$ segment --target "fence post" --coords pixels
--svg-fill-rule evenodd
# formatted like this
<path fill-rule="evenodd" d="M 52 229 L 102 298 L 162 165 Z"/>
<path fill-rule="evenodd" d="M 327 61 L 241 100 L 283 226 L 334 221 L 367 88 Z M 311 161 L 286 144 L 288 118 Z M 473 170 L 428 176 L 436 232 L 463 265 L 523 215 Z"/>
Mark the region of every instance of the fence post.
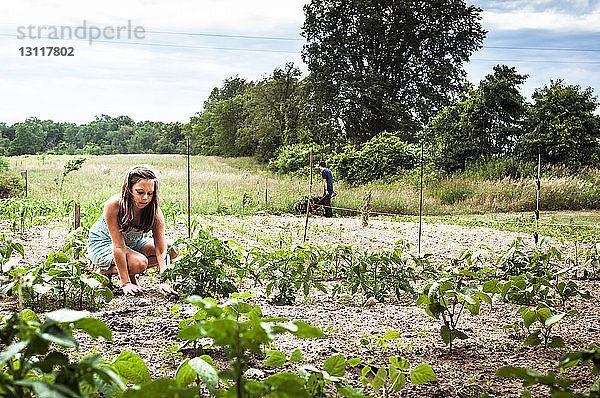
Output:
<path fill-rule="evenodd" d="M 188 228 L 188 238 L 191 238 L 191 189 L 190 166 L 190 139 L 188 136 L 187 141 L 187 204 L 188 210 L 187 208 Z"/>
<path fill-rule="evenodd" d="M 538 230 L 540 215 L 539 207 L 540 197 L 541 184 L 540 180 L 541 176 L 541 153 L 538 153 L 538 157 L 537 178 L 537 183 L 536 204 L 535 219 L 536 221 L 534 239 L 536 247 L 538 246 L 539 236 Z"/>
<path fill-rule="evenodd" d="M 80 223 L 80 205 L 79 203 L 75 203 L 74 206 L 74 228 L 75 230 L 79 228 L 81 224 Z"/>
<path fill-rule="evenodd" d="M 260 182 L 261 181 L 257 180 L 257 211 L 261 210 L 260 209 Z"/>
<path fill-rule="evenodd" d="M 369 215 L 372 209 L 371 208 L 372 193 L 370 189 L 363 197 L 362 214 L 362 225 L 364 226 L 368 226 L 368 221 Z"/>
<path fill-rule="evenodd" d="M 21 176 L 25 181 L 25 197 L 29 196 L 28 195 L 28 174 L 27 170 L 23 170 L 25 171 L 21 171 Z"/>
<path fill-rule="evenodd" d="M 216 192 L 217 210 L 217 214 L 220 214 L 220 210 L 219 193 L 219 185 L 217 180 L 216 185 Z"/>

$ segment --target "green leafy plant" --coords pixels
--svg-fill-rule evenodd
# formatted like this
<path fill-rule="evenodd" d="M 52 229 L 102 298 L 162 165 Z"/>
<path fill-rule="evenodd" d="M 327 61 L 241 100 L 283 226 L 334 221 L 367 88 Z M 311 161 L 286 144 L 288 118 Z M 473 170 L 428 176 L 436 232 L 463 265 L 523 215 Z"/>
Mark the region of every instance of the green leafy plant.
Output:
<path fill-rule="evenodd" d="M 112 291 L 107 287 L 108 279 L 103 275 L 93 272 L 89 272 L 87 260 L 83 259 L 73 260 L 66 252 L 58 251 L 49 254 L 45 262 L 39 265 L 13 269 L 9 273 L 11 280 L 0 288 L 0 296 L 11 290 L 15 292 L 18 290 L 22 291 L 26 306 L 31 307 L 41 306 L 41 297 L 51 297 L 50 303 L 55 306 L 59 301 L 61 306 L 81 309 L 85 308 L 93 310 L 97 310 L 102 303 L 111 301 L 113 297 Z M 22 279 L 28 282 L 24 286 L 18 282 Z"/>
<path fill-rule="evenodd" d="M 536 276 L 542 276 L 546 272 L 551 271 L 552 261 L 562 261 L 562 252 L 557 248 L 551 245 L 547 238 L 543 238 L 538 246 L 530 250 L 525 250 L 525 245 L 522 237 L 519 237 L 514 240 L 506 251 L 501 254 L 497 261 L 497 265 L 504 273 L 506 277 L 513 276 L 517 276 L 526 273 L 530 273 Z"/>
<path fill-rule="evenodd" d="M 184 295 L 200 295 L 218 297 L 226 297 L 237 290 L 233 279 L 234 271 L 241 267 L 240 261 L 242 254 L 231 249 L 227 241 L 223 241 L 211 235 L 209 231 L 198 229 L 192 238 L 183 238 L 176 241 L 175 245 L 179 248 L 180 254 L 172 263 L 172 267 L 167 269 L 161 276 L 161 280 L 169 279 L 177 291 Z"/>
<path fill-rule="evenodd" d="M 464 274 L 457 272 L 453 272 L 431 283 L 427 284 L 422 293 L 417 300 L 416 305 L 425 305 L 425 312 L 430 316 L 443 321 L 440 330 L 441 339 L 449 346 L 449 351 L 452 352 L 452 347 L 454 339 L 467 339 L 468 337 L 465 333 L 458 329 L 458 323 L 465 308 L 473 315 L 479 314 L 481 304 L 481 300 L 491 303 L 491 297 L 482 291 L 474 284 L 467 280 Z"/>
<path fill-rule="evenodd" d="M 360 344 L 366 347 L 370 352 L 374 351 L 375 347 L 379 347 L 380 349 L 385 350 L 389 348 L 389 344 L 391 341 L 395 341 L 399 339 L 401 334 L 394 330 L 390 330 L 382 335 L 376 333 L 371 335 L 365 335 L 359 339 Z"/>
<path fill-rule="evenodd" d="M 575 392 L 572 388 L 580 379 L 563 378 L 557 377 L 556 372 L 552 371 L 545 374 L 539 372 L 528 368 L 514 367 L 503 367 L 497 370 L 496 375 L 500 377 L 512 378 L 522 380 L 523 387 L 527 387 L 537 385 L 542 385 L 550 388 L 550 396 L 554 398 L 585 398 L 600 397 L 600 377 L 597 377 L 590 389 L 584 393 Z M 580 366 L 588 369 L 590 368 L 580 365 L 592 364 L 590 374 L 596 376 L 600 374 L 600 350 L 596 345 L 585 350 L 569 352 L 562 357 L 557 367 L 561 372 L 576 366 Z M 528 390 L 524 390 L 521 395 L 527 398 L 532 397 L 532 393 Z"/>
<path fill-rule="evenodd" d="M 410 283 L 411 280 L 415 280 L 415 269 L 410 263 L 413 257 L 408 252 L 409 245 L 402 241 L 398 241 L 393 251 L 385 251 L 370 253 L 364 253 L 356 258 L 352 266 L 348 269 L 348 273 L 342 280 L 339 286 L 335 288 L 334 293 L 341 291 L 341 286 L 345 286 L 352 294 L 356 294 L 359 290 L 362 291 L 366 301 L 370 296 L 381 302 L 385 301 L 393 293 L 399 300 L 405 292 L 415 296 L 415 292 Z"/>
<path fill-rule="evenodd" d="M 381 391 L 384 397 L 389 397 L 401 390 L 406 385 L 408 376 L 410 378 L 410 382 L 415 385 L 421 384 L 432 381 L 437 381 L 434 371 L 429 365 L 423 363 L 409 371 L 410 365 L 405 359 L 393 356 L 389 358 L 389 366 L 376 367 L 371 363 L 364 366 L 361 372 L 361 383 L 365 386 L 371 386 L 377 396 L 381 396 Z M 358 362 L 354 360 L 353 364 Z"/>
<path fill-rule="evenodd" d="M 252 397 L 264 396 L 279 391 L 285 391 L 292 396 L 307 397 L 302 379 L 291 373 L 282 373 L 270 376 L 262 381 L 246 379 L 245 374 L 249 367 L 250 355 L 262 355 L 264 347 L 270 345 L 277 334 L 288 333 L 300 338 L 318 338 L 323 336 L 322 331 L 301 321 L 290 322 L 283 318 L 273 318 L 263 317 L 262 312 L 258 306 L 248 304 L 244 300 L 250 295 L 234 293 L 234 298 L 219 306 L 212 300 L 203 299 L 197 296 L 187 297 L 187 301 L 197 306 L 206 313 L 205 319 L 200 319 L 184 328 L 176 336 L 185 341 L 192 341 L 207 337 L 211 339 L 213 347 L 220 347 L 228 361 L 228 367 L 218 371 L 205 359 L 198 357 L 194 358 L 198 365 L 195 369 L 188 363 L 192 369 L 208 388 L 211 393 L 218 396 Z M 219 380 L 224 384 L 225 388 L 216 388 Z M 185 380 L 191 383 L 193 378 Z M 185 373 L 191 374 L 188 369 Z"/>
<path fill-rule="evenodd" d="M 543 345 L 544 348 L 553 347 L 565 347 L 562 337 L 552 334 L 552 328 L 556 326 L 566 315 L 572 315 L 576 313 L 574 310 L 567 312 L 558 313 L 547 307 L 539 307 L 534 309 L 526 307 L 522 307 L 519 311 L 523 320 L 523 326 L 530 332 L 523 344 L 531 346 Z M 530 331 L 533 325 L 539 326 L 536 330 Z"/>
<path fill-rule="evenodd" d="M 309 245 L 299 245 L 294 247 L 286 247 L 270 252 L 258 249 L 252 251 L 250 264 L 258 270 L 255 279 L 255 284 L 261 284 L 266 282 L 266 296 L 275 293 L 274 302 L 278 304 L 293 304 L 296 298 L 296 294 L 299 289 L 307 296 L 311 288 L 316 288 L 326 293 L 326 289 L 322 282 L 318 279 L 318 275 L 322 274 L 322 252 L 316 247 Z"/>
<path fill-rule="evenodd" d="M 83 397 L 90 396 L 97 391 L 101 391 L 108 397 L 117 389 L 125 389 L 123 382 L 110 366 L 102 361 L 98 355 L 85 357 L 80 361 L 71 361 L 62 349 L 79 347 L 72 335 L 72 329 L 81 329 L 94 339 L 101 337 L 112 341 L 112 332 L 102 321 L 91 317 L 85 312 L 62 309 L 47 314 L 43 323 L 32 310 L 20 311 L 3 318 L 0 324 L 0 341 L 5 348 L 0 354 L 0 395 L 8 397 L 28 397 L 33 393 L 39 396 L 56 396 Z"/>
<path fill-rule="evenodd" d="M 63 185 L 66 178 L 69 174 L 78 170 L 83 166 L 83 163 L 88 159 L 81 157 L 73 158 L 68 160 L 63 167 L 62 177 L 61 177 L 59 193 L 62 201 Z"/>

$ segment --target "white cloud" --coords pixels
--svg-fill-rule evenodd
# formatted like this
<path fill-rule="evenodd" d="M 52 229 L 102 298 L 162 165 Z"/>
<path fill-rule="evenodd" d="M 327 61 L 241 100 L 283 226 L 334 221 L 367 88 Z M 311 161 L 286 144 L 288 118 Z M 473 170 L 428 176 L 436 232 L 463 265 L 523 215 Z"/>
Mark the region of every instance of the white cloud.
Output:
<path fill-rule="evenodd" d="M 597 13 L 577 15 L 561 13 L 555 11 L 535 12 L 512 11 L 508 12 L 484 11 L 482 15 L 482 23 L 485 28 L 489 30 L 509 30 L 532 29 L 540 29 L 558 31 L 585 31 L 596 32 L 600 23 L 600 14 Z"/>

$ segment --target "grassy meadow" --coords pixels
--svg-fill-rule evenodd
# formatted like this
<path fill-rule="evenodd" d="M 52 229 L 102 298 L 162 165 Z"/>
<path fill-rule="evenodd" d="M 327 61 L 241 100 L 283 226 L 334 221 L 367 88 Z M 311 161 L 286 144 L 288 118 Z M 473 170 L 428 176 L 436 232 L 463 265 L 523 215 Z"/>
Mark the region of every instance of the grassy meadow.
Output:
<path fill-rule="evenodd" d="M 308 194 L 309 178 L 275 175 L 267 171 L 265 166 L 250 158 L 228 158 L 191 156 L 191 179 L 193 213 L 206 214 L 248 214 L 265 209 L 265 185 L 267 189 L 267 210 L 274 213 L 291 212 L 295 203 L 303 196 Z M 466 177 L 438 178 L 429 173 L 425 177 L 423 207 L 424 215 L 459 215 L 534 211 L 536 202 L 535 180 L 531 179 L 510 179 L 484 180 Z M 106 155 L 102 156 L 89 156 L 81 169 L 69 174 L 64 181 L 62 198 L 83 202 L 106 199 L 120 190 L 124 173 L 132 165 L 146 163 L 155 167 L 161 175 L 160 197 L 167 202 L 187 203 L 186 157 L 182 155 Z M 376 212 L 411 215 L 419 214 L 419 176 L 416 169 L 391 181 L 381 181 L 353 187 L 336 180 L 335 187 L 338 196 L 332 201 L 335 207 L 360 210 L 363 195 L 368 191 L 372 191 L 372 208 Z M 547 175 L 542 178 L 540 200 L 542 210 L 587 210 L 600 209 L 600 170 L 586 170 L 580 175 Z M 64 165 L 71 157 L 67 155 L 28 155 L 9 158 L 11 169 L 16 172 L 28 170 L 28 191 L 30 197 L 60 200 L 60 182 Z M 323 193 L 318 170 L 314 172 L 313 195 Z M 346 215 L 358 214 L 352 211 L 339 211 Z M 218 209 L 217 204 L 217 184 L 218 188 Z"/>

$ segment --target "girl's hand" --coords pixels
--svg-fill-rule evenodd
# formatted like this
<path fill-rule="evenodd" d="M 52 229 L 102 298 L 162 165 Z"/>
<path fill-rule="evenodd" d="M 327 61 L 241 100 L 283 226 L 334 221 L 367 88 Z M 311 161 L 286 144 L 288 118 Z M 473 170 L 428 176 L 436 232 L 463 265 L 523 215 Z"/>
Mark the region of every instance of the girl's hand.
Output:
<path fill-rule="evenodd" d="M 122 286 L 122 289 L 125 296 L 130 295 L 134 296 L 135 295 L 139 293 L 142 293 L 143 289 L 141 287 L 130 282 Z"/>
<path fill-rule="evenodd" d="M 177 295 L 177 292 L 173 289 L 171 287 L 168 281 L 166 281 L 164 282 L 159 284 L 159 291 L 163 296 L 172 295 Z"/>

